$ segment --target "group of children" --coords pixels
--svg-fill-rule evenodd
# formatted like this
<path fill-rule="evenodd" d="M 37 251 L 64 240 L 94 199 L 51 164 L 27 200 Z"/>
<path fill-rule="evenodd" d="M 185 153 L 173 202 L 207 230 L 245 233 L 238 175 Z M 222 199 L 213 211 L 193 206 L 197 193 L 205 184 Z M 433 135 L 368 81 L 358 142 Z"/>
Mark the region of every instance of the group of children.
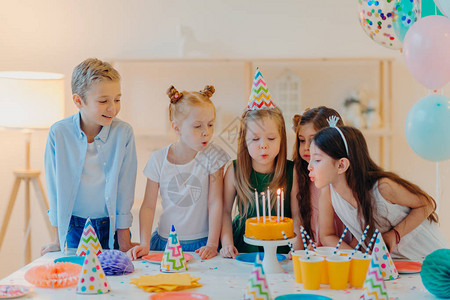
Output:
<path fill-rule="evenodd" d="M 50 130 L 45 153 L 45 168 L 50 201 L 49 218 L 56 231 L 56 240 L 42 248 L 41 253 L 56 251 L 77 247 L 86 219 L 90 218 L 104 248 L 125 250 L 133 260 L 143 256 L 151 250 L 164 250 L 171 226 L 175 226 L 183 251 L 197 251 L 202 259 L 210 259 L 220 253 L 223 257 L 234 258 L 241 252 L 252 252 L 261 250 L 244 242 L 245 219 L 256 216 L 255 190 L 259 193 L 282 188 L 285 195 L 284 216 L 293 218 L 296 235 L 300 236 L 300 224 L 318 245 L 335 246 L 346 226 L 350 232 L 340 247 L 349 248 L 355 245 L 366 225 L 370 225 L 369 238 L 376 227 L 381 232 L 392 255 L 414 260 L 421 259 L 434 250 L 448 246 L 437 225 L 436 202 L 417 186 L 377 166 L 370 158 L 364 137 L 358 129 L 344 126 L 338 112 L 323 106 L 311 109 L 293 118 L 293 128 L 297 134 L 292 161 L 287 159 L 286 127 L 282 112 L 275 106 L 262 76 L 258 70 L 254 82 L 262 87 L 254 90 L 247 108 L 241 116 L 238 139 L 237 158 L 225 169 L 230 156 L 212 141 L 216 113 L 211 98 L 215 91 L 214 87 L 208 85 L 201 92 L 179 92 L 172 85 L 167 92 L 169 99 L 169 121 L 178 138 L 176 142 L 153 153 L 144 170 L 147 180 L 144 198 L 139 214 L 140 244 L 132 244 L 129 229 L 132 224 L 131 208 L 133 204 L 137 163 L 135 144 L 132 127 L 116 117 L 120 110 L 120 74 L 109 64 L 96 59 L 88 59 L 75 67 L 72 77 L 73 101 L 79 109 L 78 113 L 54 124 Z M 151 232 L 159 193 L 161 197 L 162 211 L 156 232 Z M 271 194 L 271 213 L 276 216 L 276 195 Z M 232 220 L 232 211 L 236 202 L 238 215 Z M 299 238 L 294 249 L 303 249 Z M 288 252 L 288 248 L 279 249 Z"/>

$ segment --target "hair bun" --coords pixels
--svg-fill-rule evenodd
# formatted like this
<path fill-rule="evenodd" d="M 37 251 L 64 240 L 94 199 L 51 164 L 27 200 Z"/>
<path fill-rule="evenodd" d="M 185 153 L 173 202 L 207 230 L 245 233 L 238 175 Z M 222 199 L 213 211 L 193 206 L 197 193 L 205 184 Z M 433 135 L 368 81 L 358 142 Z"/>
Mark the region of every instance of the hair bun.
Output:
<path fill-rule="evenodd" d="M 208 85 L 201 91 L 200 92 L 201 94 L 209 98 L 215 93 L 215 89 L 214 86 L 210 85 Z"/>
<path fill-rule="evenodd" d="M 292 119 L 293 124 L 292 129 L 296 132 L 301 120 L 302 116 L 298 114 L 295 114 Z"/>
<path fill-rule="evenodd" d="M 170 86 L 166 93 L 169 97 L 170 98 L 170 102 L 171 104 L 175 104 L 179 101 L 180 101 L 183 96 L 183 93 L 179 92 L 178 91 L 173 85 L 171 86 Z"/>

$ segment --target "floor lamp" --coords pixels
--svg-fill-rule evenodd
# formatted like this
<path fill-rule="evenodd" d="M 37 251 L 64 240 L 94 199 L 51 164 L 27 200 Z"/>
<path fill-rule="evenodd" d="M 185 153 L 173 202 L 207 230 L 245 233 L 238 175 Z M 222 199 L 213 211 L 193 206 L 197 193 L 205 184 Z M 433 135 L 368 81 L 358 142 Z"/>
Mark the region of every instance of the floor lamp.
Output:
<path fill-rule="evenodd" d="M 0 123 L 0 127 L 8 129 L 24 129 L 26 139 L 25 158 L 25 169 L 17 169 L 13 171 L 15 179 L 0 230 L 0 250 L 2 246 L 20 186 L 22 180 L 25 185 L 25 202 L 24 209 L 25 227 L 24 237 L 25 235 L 24 262 L 28 264 L 31 260 L 31 208 L 30 185 L 33 186 L 39 204 L 46 220 L 46 226 L 51 236 L 53 236 L 53 229 L 46 215 L 49 205 L 40 178 L 40 170 L 30 168 L 30 145 L 32 129 L 48 129 L 56 121 L 63 117 L 64 101 L 64 75 L 53 73 L 19 72 L 0 72 Z"/>

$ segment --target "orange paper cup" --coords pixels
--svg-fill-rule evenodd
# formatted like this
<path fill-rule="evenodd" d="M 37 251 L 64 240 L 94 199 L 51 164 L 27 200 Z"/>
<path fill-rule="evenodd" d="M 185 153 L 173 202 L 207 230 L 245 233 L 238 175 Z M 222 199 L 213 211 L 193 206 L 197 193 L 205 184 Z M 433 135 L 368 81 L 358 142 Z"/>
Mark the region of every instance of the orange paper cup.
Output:
<path fill-rule="evenodd" d="M 349 277 L 350 265 L 350 261 L 348 257 L 336 255 L 334 255 L 326 258 L 328 269 L 329 280 L 330 288 L 339 290 L 346 289 Z"/>
<path fill-rule="evenodd" d="M 370 263 L 371 259 L 371 255 L 365 255 L 361 253 L 358 253 L 353 256 L 351 260 L 350 267 L 349 281 L 351 286 L 356 287 L 362 287 L 364 283 Z"/>
<path fill-rule="evenodd" d="M 326 258 L 333 255 L 335 248 L 333 247 L 318 247 L 316 250 L 316 255 L 320 256 L 324 258 L 324 260 L 321 267 L 321 284 L 329 284 L 329 279 L 327 263 Z"/>
<path fill-rule="evenodd" d="M 320 288 L 320 274 L 321 268 L 324 258 L 319 256 L 312 256 L 306 257 L 300 257 L 301 275 L 303 282 L 304 289 L 312 290 L 316 290 Z"/>
<path fill-rule="evenodd" d="M 293 253 L 291 253 L 292 255 L 293 268 L 294 272 L 295 279 L 297 283 L 302 283 L 303 281 L 302 282 L 301 272 L 300 257 L 305 257 L 306 255 L 306 251 L 304 250 L 297 250 Z M 312 251 L 308 251 L 309 255 L 312 255 L 313 253 Z"/>

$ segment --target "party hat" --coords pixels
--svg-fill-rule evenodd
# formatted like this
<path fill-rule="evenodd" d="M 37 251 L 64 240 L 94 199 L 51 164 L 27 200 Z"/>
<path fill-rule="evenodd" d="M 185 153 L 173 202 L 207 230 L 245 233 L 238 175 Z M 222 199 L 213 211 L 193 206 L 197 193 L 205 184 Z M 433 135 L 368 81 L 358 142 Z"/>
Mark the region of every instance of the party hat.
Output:
<path fill-rule="evenodd" d="M 384 280 L 391 280 L 398 279 L 399 275 L 390 255 L 390 254 L 387 250 L 387 248 L 383 239 L 381 233 L 379 233 L 375 241 L 373 252 L 377 259 L 379 263 L 382 276 L 383 276 Z"/>
<path fill-rule="evenodd" d="M 258 110 L 266 108 L 270 109 L 275 108 L 272 97 L 270 93 L 266 83 L 258 67 L 256 71 L 248 104 L 248 110 Z"/>
<path fill-rule="evenodd" d="M 94 251 L 96 255 L 99 255 L 103 250 L 98 238 L 94 229 L 91 221 L 89 217 L 86 221 L 84 229 L 80 239 L 76 254 L 78 256 L 85 256 L 89 247 L 90 246 L 93 251 Z"/>
<path fill-rule="evenodd" d="M 372 258 L 366 277 L 365 281 L 363 285 L 363 292 L 359 299 L 368 300 L 389 300 L 389 295 L 388 297 L 386 285 L 381 274 L 380 266 L 378 262 L 375 254 L 372 254 Z"/>
<path fill-rule="evenodd" d="M 172 225 L 171 231 L 168 238 L 164 254 L 161 261 L 161 265 L 160 270 L 163 272 L 178 272 L 187 270 L 186 263 L 183 252 L 176 233 L 174 225 Z"/>
<path fill-rule="evenodd" d="M 110 287 L 105 274 L 102 268 L 97 256 L 90 246 L 86 253 L 85 260 L 84 260 L 76 291 L 77 293 L 82 294 L 102 294 L 106 293 L 110 291 Z"/>
<path fill-rule="evenodd" d="M 272 300 L 265 275 L 261 261 L 258 254 L 256 260 L 245 290 L 243 298 L 247 300 Z"/>

